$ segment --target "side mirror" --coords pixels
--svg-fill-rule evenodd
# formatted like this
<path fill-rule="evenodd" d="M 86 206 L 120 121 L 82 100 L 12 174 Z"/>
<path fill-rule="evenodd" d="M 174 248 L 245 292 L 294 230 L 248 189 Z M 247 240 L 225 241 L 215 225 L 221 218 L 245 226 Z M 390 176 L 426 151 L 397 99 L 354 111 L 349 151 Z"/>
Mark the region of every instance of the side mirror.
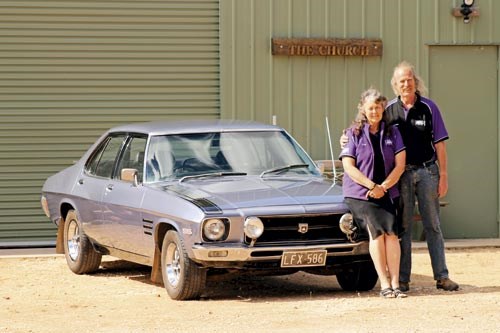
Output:
<path fill-rule="evenodd" d="M 121 170 L 121 180 L 132 183 L 136 188 L 138 185 L 138 173 L 137 169 L 125 168 Z"/>

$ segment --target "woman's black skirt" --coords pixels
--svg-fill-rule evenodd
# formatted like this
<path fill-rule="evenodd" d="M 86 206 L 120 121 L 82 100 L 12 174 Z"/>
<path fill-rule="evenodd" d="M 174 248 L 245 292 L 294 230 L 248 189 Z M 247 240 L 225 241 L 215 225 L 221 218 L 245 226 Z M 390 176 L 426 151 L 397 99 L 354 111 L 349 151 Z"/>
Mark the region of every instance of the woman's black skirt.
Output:
<path fill-rule="evenodd" d="M 355 221 L 359 227 L 370 232 L 372 239 L 375 239 L 383 234 L 399 234 L 399 225 L 396 214 L 396 206 L 387 194 L 380 199 L 363 200 L 351 198 L 345 198 L 345 201 L 352 213 Z"/>

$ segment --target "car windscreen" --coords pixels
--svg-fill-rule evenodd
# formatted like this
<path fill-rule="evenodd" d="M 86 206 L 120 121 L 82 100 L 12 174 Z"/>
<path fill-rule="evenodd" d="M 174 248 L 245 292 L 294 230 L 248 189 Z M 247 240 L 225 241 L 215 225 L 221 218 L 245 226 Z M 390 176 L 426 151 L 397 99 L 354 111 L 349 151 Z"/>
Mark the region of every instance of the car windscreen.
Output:
<path fill-rule="evenodd" d="M 260 175 L 274 169 L 280 174 L 285 172 L 297 175 L 319 175 L 315 165 L 299 145 L 285 131 L 237 131 L 233 132 L 220 132 L 155 136 L 151 137 L 146 156 L 146 182 L 154 182 L 181 178 L 187 176 L 218 172 L 232 172 L 245 173 L 251 175 Z M 303 165 L 307 166 L 281 169 L 281 167 Z"/>

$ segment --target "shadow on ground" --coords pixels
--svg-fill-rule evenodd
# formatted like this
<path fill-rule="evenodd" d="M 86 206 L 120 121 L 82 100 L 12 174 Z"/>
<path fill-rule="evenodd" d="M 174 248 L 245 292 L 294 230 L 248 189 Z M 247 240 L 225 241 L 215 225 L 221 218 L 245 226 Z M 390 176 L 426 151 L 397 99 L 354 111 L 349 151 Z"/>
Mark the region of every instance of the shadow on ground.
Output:
<path fill-rule="evenodd" d="M 372 291 L 362 292 L 347 292 L 342 290 L 338 284 L 335 276 L 326 276 L 314 275 L 303 272 L 299 272 L 290 275 L 280 276 L 268 276 L 242 275 L 224 279 L 208 279 L 205 292 L 201 296 L 201 300 L 238 300 L 252 302 L 273 301 L 271 300 L 289 301 L 311 299 L 348 298 L 367 297 L 378 297 L 379 286 L 377 285 Z M 103 261 L 100 270 L 92 276 L 99 277 L 119 276 L 139 282 L 163 288 L 162 285 L 154 284 L 150 279 L 151 267 L 120 260 Z M 418 296 L 447 295 L 452 295 L 472 293 L 488 293 L 500 291 L 500 286 L 492 286 L 480 287 L 472 285 L 461 285 L 460 290 L 453 292 L 448 292 L 436 289 L 432 276 L 414 274 L 412 277 L 413 281 L 410 285 L 410 291 L 408 295 L 412 297 Z"/>

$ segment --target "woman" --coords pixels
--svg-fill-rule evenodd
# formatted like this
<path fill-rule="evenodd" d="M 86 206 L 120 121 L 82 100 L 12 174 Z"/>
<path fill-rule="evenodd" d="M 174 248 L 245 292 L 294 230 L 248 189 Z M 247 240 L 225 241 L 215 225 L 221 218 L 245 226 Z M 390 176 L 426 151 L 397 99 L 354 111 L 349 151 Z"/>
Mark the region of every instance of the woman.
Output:
<path fill-rule="evenodd" d="M 370 238 L 369 251 L 379 278 L 381 287 L 380 296 L 387 298 L 401 298 L 406 296 L 399 288 L 399 277 L 400 249 L 396 219 L 395 204 L 399 195 L 397 183 L 404 170 L 406 153 L 401 136 L 397 128 L 386 126 L 382 119 L 387 100 L 375 89 L 371 88 L 362 93 L 357 115 L 352 125 L 347 131 L 348 142 L 342 151 L 340 157 L 344 168 L 343 189 L 345 200 L 359 226 L 367 230 Z"/>

